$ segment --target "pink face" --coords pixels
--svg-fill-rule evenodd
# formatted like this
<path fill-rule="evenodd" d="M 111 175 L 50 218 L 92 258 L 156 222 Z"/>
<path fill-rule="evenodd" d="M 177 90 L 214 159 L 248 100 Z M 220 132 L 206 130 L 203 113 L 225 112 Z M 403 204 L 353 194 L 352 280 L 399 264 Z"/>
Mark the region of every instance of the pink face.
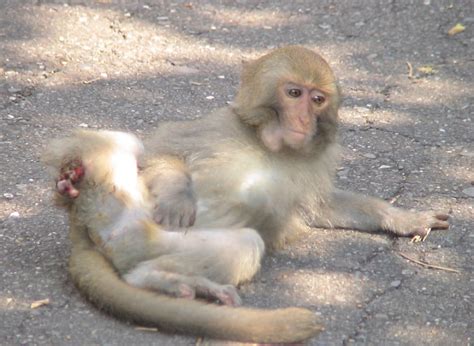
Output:
<path fill-rule="evenodd" d="M 308 145 L 317 133 L 317 122 L 318 118 L 327 107 L 328 103 L 327 97 L 322 91 L 310 86 L 303 85 L 290 82 L 286 82 L 279 87 L 277 91 L 277 96 L 279 105 L 278 118 L 271 121 L 263 126 L 261 130 L 261 137 L 264 144 L 272 151 L 277 152 L 285 145 L 298 151 Z"/>

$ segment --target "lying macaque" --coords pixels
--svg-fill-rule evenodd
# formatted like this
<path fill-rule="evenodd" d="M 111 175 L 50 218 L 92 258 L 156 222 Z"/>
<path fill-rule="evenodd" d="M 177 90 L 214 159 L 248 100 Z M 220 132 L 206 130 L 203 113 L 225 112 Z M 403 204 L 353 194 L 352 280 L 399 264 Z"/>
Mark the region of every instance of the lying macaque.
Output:
<path fill-rule="evenodd" d="M 196 246 L 198 254 L 193 260 L 173 259 L 166 263 L 190 263 L 198 258 L 214 268 L 223 260 L 225 266 L 207 271 L 195 264 L 188 271 L 163 269 L 159 255 L 160 270 L 179 274 L 198 275 L 219 284 L 236 284 L 242 276 L 250 278 L 256 269 L 253 263 L 262 254 L 249 254 L 259 239 L 244 226 L 256 230 L 265 243 L 266 248 L 279 249 L 301 231 L 311 227 L 356 229 L 371 232 L 385 231 L 394 235 L 424 238 L 433 229 L 449 228 L 448 215 L 435 211 L 411 211 L 398 208 L 383 200 L 337 189 L 333 182 L 339 155 L 339 146 L 337 140 L 338 112 L 341 98 L 336 79 L 328 63 L 318 54 L 304 47 L 290 46 L 277 49 L 244 65 L 239 90 L 232 104 L 193 121 L 168 122 L 160 125 L 156 133 L 147 144 L 143 171 L 140 175 L 147 190 L 146 217 L 170 229 L 193 226 L 188 232 L 213 232 L 223 248 L 214 261 L 208 259 L 207 240 Z M 222 318 L 227 307 L 194 306 L 180 302 L 171 309 L 169 301 L 164 309 L 155 298 L 130 285 L 124 286 L 111 265 L 95 248 L 71 217 L 71 234 L 73 246 L 70 262 L 70 273 L 79 289 L 98 305 L 133 320 L 154 324 L 171 331 L 189 332 L 242 341 L 269 342 L 298 342 L 315 334 L 321 329 L 309 311 L 288 309 L 269 312 L 260 310 L 244 314 L 240 308 L 232 309 L 230 320 Z M 61 177 L 57 187 L 65 204 L 81 196 L 83 187 L 75 182 L 82 168 L 72 167 Z M 197 231 L 210 228 L 227 229 L 231 235 L 239 229 L 252 235 L 250 245 L 234 233 L 227 238 L 224 231 Z M 133 250 L 120 256 L 138 256 L 139 268 L 148 254 L 141 255 L 136 251 L 137 245 L 131 240 Z M 81 155 L 69 155 L 67 161 L 55 165 L 55 175 Z M 98 162 L 111 162 L 105 153 L 99 156 Z M 86 177 L 91 167 L 82 159 Z M 134 227 L 146 233 L 147 227 L 139 228 L 132 217 Z M 224 273 L 230 277 L 225 280 L 219 279 Z M 119 260 L 114 266 L 123 269 Z M 130 280 L 128 270 L 123 277 Z M 86 220 L 79 220 L 83 226 Z"/>

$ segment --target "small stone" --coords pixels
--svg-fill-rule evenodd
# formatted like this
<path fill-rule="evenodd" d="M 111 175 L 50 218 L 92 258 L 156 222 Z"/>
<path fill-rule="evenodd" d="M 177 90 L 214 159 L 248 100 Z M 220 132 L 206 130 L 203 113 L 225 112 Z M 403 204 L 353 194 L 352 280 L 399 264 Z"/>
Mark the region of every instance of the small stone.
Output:
<path fill-rule="evenodd" d="M 89 127 L 88 124 L 84 123 L 82 123 L 77 126 L 84 128 L 88 128 Z"/>
<path fill-rule="evenodd" d="M 15 196 L 11 193 L 5 193 L 3 194 L 4 198 L 9 199 L 13 199 L 14 197 Z"/>
<path fill-rule="evenodd" d="M 401 285 L 401 281 L 399 280 L 395 280 L 391 282 L 390 285 L 391 287 L 396 288 L 397 288 Z"/>
<path fill-rule="evenodd" d="M 19 218 L 20 216 L 19 212 L 12 212 L 9 216 L 9 218 Z"/>
<path fill-rule="evenodd" d="M 22 89 L 20 88 L 15 87 L 11 86 L 13 87 L 8 88 L 8 92 L 13 94 L 14 93 L 18 93 L 22 91 Z"/>
<path fill-rule="evenodd" d="M 410 276 L 414 274 L 414 272 L 413 271 L 408 269 L 405 269 L 401 271 L 402 275 L 406 276 Z"/>
<path fill-rule="evenodd" d="M 206 99 L 211 100 L 212 100 L 216 97 L 212 96 L 207 96 Z"/>
<path fill-rule="evenodd" d="M 467 188 L 461 191 L 464 193 L 464 194 L 470 197 L 474 197 L 474 187 L 471 187 Z"/>
<path fill-rule="evenodd" d="M 460 152 L 461 157 L 462 156 L 469 157 L 474 157 L 474 151 L 462 150 L 464 151 Z"/>
<path fill-rule="evenodd" d="M 362 113 L 366 113 L 370 111 L 370 109 L 366 107 L 361 107 L 357 106 L 354 108 L 357 112 Z"/>
<path fill-rule="evenodd" d="M 391 168 L 391 166 L 387 165 L 381 165 L 379 168 L 380 170 L 385 169 Z"/>
<path fill-rule="evenodd" d="M 375 159 L 376 157 L 377 156 L 371 153 L 367 153 L 362 155 L 365 157 L 371 159 Z"/>

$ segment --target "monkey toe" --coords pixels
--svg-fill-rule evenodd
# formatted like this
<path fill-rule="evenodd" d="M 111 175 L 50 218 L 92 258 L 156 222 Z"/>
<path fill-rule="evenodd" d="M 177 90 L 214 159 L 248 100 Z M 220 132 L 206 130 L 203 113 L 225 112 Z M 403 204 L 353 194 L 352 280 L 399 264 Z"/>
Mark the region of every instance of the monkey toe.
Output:
<path fill-rule="evenodd" d="M 189 299 L 195 299 L 196 292 L 195 291 L 192 287 L 186 284 L 180 284 L 177 289 L 177 291 L 176 296 L 180 298 Z"/>
<path fill-rule="evenodd" d="M 215 292 L 215 298 L 219 300 L 222 304 L 232 306 L 240 306 L 242 303 L 241 299 L 235 287 L 231 285 L 227 285 L 223 286 Z"/>
<path fill-rule="evenodd" d="M 434 229 L 448 229 L 449 227 L 449 223 L 448 218 L 449 220 L 449 215 L 442 213 L 431 214 L 431 220 L 429 227 L 433 228 Z"/>
<path fill-rule="evenodd" d="M 447 221 L 449 218 L 450 217 L 449 214 L 445 214 L 443 213 L 441 214 L 435 214 L 435 216 L 438 220 Z"/>
<path fill-rule="evenodd" d="M 407 236 L 412 237 L 417 237 L 424 238 L 428 235 L 431 230 L 430 228 L 424 227 L 417 227 L 411 232 L 407 234 Z"/>
<path fill-rule="evenodd" d="M 449 222 L 440 220 L 436 220 L 432 225 L 432 228 L 435 229 L 448 229 L 449 227 Z"/>

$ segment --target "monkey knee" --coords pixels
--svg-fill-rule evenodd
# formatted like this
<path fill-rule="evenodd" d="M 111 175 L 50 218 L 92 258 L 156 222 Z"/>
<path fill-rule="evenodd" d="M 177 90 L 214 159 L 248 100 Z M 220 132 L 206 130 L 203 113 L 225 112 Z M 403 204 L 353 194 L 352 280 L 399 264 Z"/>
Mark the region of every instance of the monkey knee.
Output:
<path fill-rule="evenodd" d="M 255 255 L 259 257 L 260 260 L 263 255 L 265 250 L 265 245 L 263 240 L 259 233 L 255 230 L 251 228 L 245 228 L 241 229 L 241 241 L 242 241 L 241 245 L 250 249 L 254 252 L 255 252 Z"/>
<path fill-rule="evenodd" d="M 238 283 L 250 280 L 257 272 L 260 268 L 261 264 L 261 260 L 264 254 L 265 246 L 262 237 L 253 229 L 249 228 L 239 229 L 239 242 L 236 243 L 237 248 L 236 253 L 233 257 L 235 262 L 233 267 L 234 269 L 234 279 L 229 281 L 232 283 Z"/>

